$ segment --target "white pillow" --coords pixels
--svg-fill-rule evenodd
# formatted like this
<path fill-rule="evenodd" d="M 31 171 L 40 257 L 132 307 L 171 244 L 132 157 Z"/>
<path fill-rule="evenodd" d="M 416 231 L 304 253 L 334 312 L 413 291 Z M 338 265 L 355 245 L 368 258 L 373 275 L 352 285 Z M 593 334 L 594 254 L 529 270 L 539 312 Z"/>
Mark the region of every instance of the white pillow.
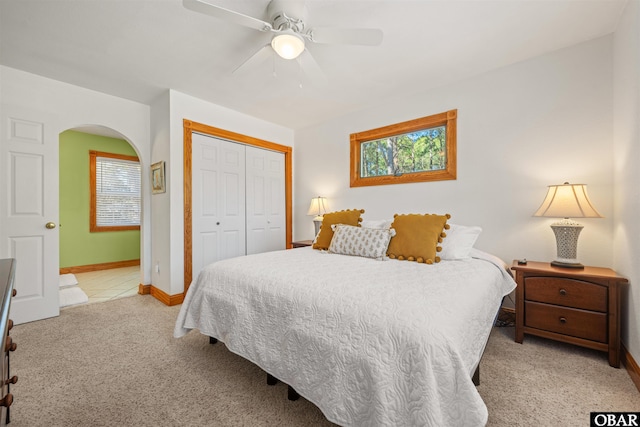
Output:
<path fill-rule="evenodd" d="M 335 224 L 331 226 L 334 232 L 331 242 L 327 252 L 339 254 L 365 257 L 379 260 L 383 260 L 387 259 L 386 253 L 390 240 L 395 234 L 395 229 L 376 229 L 359 227 L 341 224 Z"/>
<path fill-rule="evenodd" d="M 442 250 L 438 254 L 442 260 L 446 260 L 467 259 L 471 257 L 470 252 L 482 230 L 482 228 L 478 226 L 466 226 L 454 224 L 450 224 L 450 230 L 445 230 L 446 236 L 441 244 Z"/>
<path fill-rule="evenodd" d="M 394 220 L 363 220 L 360 224 L 362 228 L 377 229 L 389 229 L 393 221 Z"/>

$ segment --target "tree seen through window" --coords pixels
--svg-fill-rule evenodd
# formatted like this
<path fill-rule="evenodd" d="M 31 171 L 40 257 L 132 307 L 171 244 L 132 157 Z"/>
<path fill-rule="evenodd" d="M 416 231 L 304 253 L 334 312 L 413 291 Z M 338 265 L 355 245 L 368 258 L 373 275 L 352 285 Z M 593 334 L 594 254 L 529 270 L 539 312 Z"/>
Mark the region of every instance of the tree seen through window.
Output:
<path fill-rule="evenodd" d="M 457 165 L 457 109 L 372 129 L 350 134 L 350 186 L 354 187 L 452 180 L 456 179 Z"/>
<path fill-rule="evenodd" d="M 446 126 L 439 126 L 430 129 L 426 129 L 361 143 L 361 177 L 368 177 L 390 175 L 398 176 L 403 174 L 428 171 L 442 170 L 446 168 Z"/>

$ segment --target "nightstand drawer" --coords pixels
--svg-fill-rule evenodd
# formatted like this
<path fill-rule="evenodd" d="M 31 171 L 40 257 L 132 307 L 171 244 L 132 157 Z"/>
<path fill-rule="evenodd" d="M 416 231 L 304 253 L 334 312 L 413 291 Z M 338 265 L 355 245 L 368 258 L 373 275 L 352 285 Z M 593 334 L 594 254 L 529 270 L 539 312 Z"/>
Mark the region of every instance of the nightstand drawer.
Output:
<path fill-rule="evenodd" d="M 604 343 L 608 342 L 607 329 L 607 314 L 563 307 L 527 301 L 525 304 L 525 317 L 524 322 L 525 326 L 544 330 Z"/>
<path fill-rule="evenodd" d="M 541 302 L 588 310 L 598 311 L 603 313 L 607 312 L 608 305 L 607 296 L 608 288 L 596 284 L 574 279 L 553 277 L 527 277 L 525 280 L 525 300 Z"/>

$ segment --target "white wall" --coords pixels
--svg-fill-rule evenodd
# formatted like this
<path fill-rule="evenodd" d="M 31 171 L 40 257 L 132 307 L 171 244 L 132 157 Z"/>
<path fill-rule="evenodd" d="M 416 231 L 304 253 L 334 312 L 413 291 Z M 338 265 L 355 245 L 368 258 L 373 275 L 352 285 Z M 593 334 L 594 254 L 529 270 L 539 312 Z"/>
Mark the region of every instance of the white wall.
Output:
<path fill-rule="evenodd" d="M 169 225 L 158 242 L 153 244 L 153 260 L 161 260 L 160 274 L 154 277 L 153 285 L 170 295 L 182 294 L 184 287 L 183 279 L 184 269 L 183 161 L 183 120 L 185 119 L 287 146 L 293 146 L 293 130 L 264 121 L 199 99 L 170 89 L 168 96 L 169 108 L 169 139 L 164 136 L 165 131 L 163 121 L 154 119 L 153 135 L 162 135 L 154 139 L 152 162 L 163 160 L 167 161 L 167 193 L 162 197 L 154 196 L 153 214 L 154 224 L 157 217 Z M 162 114 L 162 108 L 152 108 L 153 115 Z M 163 99 L 160 104 L 167 104 Z"/>
<path fill-rule="evenodd" d="M 0 88 L 3 103 L 22 106 L 44 112 L 53 117 L 53 125 L 57 134 L 71 128 L 86 125 L 101 125 L 119 132 L 137 151 L 143 171 L 148 169 L 150 164 L 149 135 L 149 121 L 150 113 L 149 106 L 75 86 L 0 65 Z M 151 252 L 150 223 L 150 191 L 143 192 L 142 203 L 143 214 L 141 232 L 141 283 L 149 283 L 151 278 L 149 261 Z M 149 175 L 142 173 L 142 188 L 149 188 Z"/>
<path fill-rule="evenodd" d="M 640 158 L 640 3 L 636 1 L 629 1 L 624 11 L 613 39 L 614 69 L 614 129 L 615 157 L 614 161 L 615 195 L 614 268 L 629 279 L 631 285 L 623 292 L 625 304 L 622 311 L 623 319 L 622 341 L 636 361 L 640 361 L 640 291 L 638 287 L 640 276 L 640 229 L 639 217 L 640 209 L 640 169 L 638 165 Z"/>
<path fill-rule="evenodd" d="M 151 284 L 157 287 L 159 283 L 163 283 L 163 278 L 167 277 L 166 283 L 168 284 L 170 269 L 170 232 L 171 226 L 168 208 L 170 201 L 170 193 L 167 189 L 166 193 L 151 194 L 152 222 L 152 235 L 151 239 L 152 251 L 151 271 L 152 277 Z M 170 110 L 169 91 L 167 91 L 152 102 L 151 107 L 151 164 L 162 160 L 166 162 L 170 157 L 169 149 L 170 133 Z M 166 178 L 167 187 L 170 181 Z"/>
<path fill-rule="evenodd" d="M 612 58 L 611 37 L 605 37 L 480 75 L 458 83 L 386 102 L 356 113 L 296 132 L 296 149 L 294 153 L 294 180 L 296 184 L 294 199 L 294 239 L 309 239 L 313 233 L 311 218 L 305 215 L 311 197 L 321 195 L 328 198 L 331 209 L 363 208 L 367 219 L 392 218 L 394 213 L 451 213 L 453 223 L 482 226 L 483 230 L 476 247 L 496 254 L 510 263 L 512 259 L 551 260 L 556 256 L 555 237 L 549 226 L 556 219 L 531 217 L 546 195 L 546 185 L 568 182 L 587 184 L 591 200 L 605 219 L 580 219 L 585 226 L 579 240 L 578 259 L 587 265 L 612 266 L 613 193 L 612 110 Z M 437 182 L 349 188 L 349 134 L 446 111 L 458 108 L 458 180 Z"/>

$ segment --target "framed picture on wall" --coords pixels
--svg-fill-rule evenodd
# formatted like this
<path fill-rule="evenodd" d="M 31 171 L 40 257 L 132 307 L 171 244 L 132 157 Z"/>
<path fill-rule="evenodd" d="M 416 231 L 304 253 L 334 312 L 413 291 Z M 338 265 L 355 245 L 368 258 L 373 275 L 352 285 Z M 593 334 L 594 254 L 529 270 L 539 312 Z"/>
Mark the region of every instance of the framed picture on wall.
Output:
<path fill-rule="evenodd" d="M 165 193 L 165 164 L 164 160 L 151 165 L 151 172 L 152 194 Z"/>

